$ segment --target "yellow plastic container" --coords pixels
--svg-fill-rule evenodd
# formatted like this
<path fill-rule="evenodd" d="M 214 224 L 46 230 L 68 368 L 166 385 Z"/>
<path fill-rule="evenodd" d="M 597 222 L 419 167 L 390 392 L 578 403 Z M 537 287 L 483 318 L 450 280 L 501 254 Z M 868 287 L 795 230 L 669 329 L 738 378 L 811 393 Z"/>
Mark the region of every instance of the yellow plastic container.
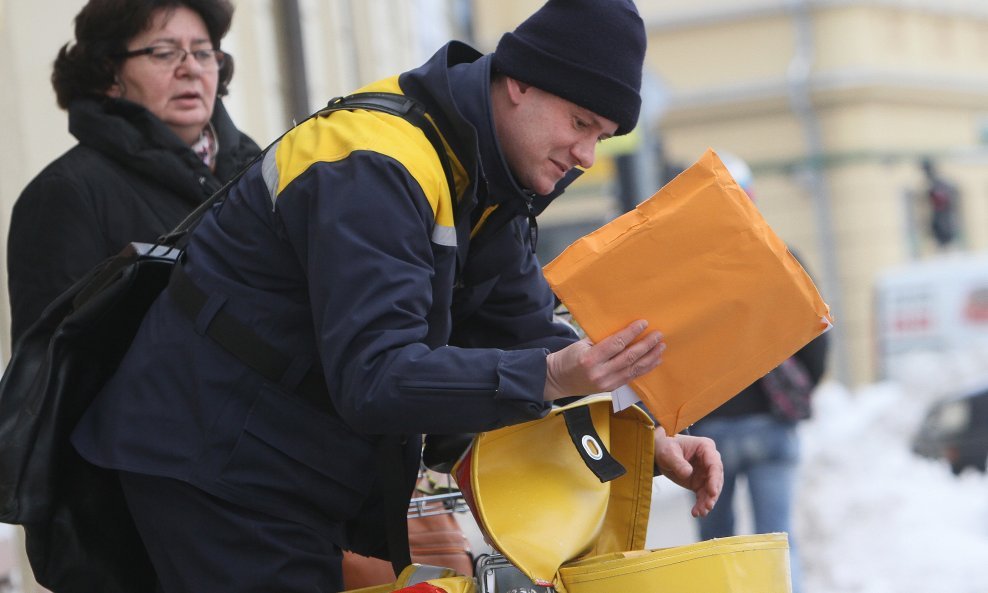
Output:
<path fill-rule="evenodd" d="M 653 453 L 652 422 L 637 406 L 613 414 L 609 396 L 596 396 L 554 410 L 542 419 L 480 434 L 454 470 L 461 489 L 488 541 L 535 584 L 554 587 L 561 593 L 792 593 L 787 534 L 745 535 L 656 550 L 644 550 L 651 493 Z M 628 470 L 621 477 L 602 483 L 581 459 L 576 444 L 582 440 L 569 435 L 562 413 L 577 407 L 587 408 L 596 433 L 592 437 Z"/>

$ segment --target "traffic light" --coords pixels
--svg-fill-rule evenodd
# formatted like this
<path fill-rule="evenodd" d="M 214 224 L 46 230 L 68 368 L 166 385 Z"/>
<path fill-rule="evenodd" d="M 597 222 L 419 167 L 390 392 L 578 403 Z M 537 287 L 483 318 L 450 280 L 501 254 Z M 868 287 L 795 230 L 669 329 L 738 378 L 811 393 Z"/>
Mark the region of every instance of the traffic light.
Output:
<path fill-rule="evenodd" d="M 945 247 L 953 243 L 957 236 L 958 228 L 958 191 L 954 186 L 940 177 L 936 171 L 932 161 L 926 159 L 921 163 L 928 181 L 928 186 L 926 193 L 930 214 L 930 231 L 940 247 Z"/>

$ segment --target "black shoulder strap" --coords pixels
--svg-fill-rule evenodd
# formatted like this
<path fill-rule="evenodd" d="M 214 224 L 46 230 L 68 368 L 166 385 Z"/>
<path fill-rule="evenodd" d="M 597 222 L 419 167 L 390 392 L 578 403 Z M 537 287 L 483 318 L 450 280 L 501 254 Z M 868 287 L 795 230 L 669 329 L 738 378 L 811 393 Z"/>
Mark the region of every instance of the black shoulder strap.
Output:
<path fill-rule="evenodd" d="M 336 111 L 361 109 L 379 111 L 403 118 L 422 130 L 439 156 L 454 205 L 456 201 L 456 188 L 451 164 L 442 137 L 435 124 L 426 114 L 424 106 L 414 98 L 396 93 L 382 92 L 365 92 L 334 98 L 323 108 L 305 118 L 302 123 L 316 117 L 326 116 Z M 219 189 L 203 202 L 173 229 L 158 239 L 157 244 L 167 246 L 176 246 L 198 222 L 205 213 L 216 203 L 225 197 L 230 188 L 256 163 L 292 129 L 289 129 L 266 147 Z"/>
<path fill-rule="evenodd" d="M 403 118 L 422 130 L 439 156 L 454 205 L 456 201 L 456 188 L 454 180 L 452 167 L 441 136 L 434 122 L 427 116 L 424 106 L 414 98 L 387 92 L 364 92 L 332 100 L 324 111 L 328 110 L 349 109 L 363 109 L 381 111 Z"/>

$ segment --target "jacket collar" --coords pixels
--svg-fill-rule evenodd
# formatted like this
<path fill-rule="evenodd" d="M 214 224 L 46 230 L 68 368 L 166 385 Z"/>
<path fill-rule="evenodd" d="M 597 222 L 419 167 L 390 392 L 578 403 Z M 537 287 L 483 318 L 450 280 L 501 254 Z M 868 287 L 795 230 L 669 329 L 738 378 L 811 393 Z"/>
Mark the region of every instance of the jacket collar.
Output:
<path fill-rule="evenodd" d="M 220 186 L 217 179 L 231 176 L 245 159 L 244 138 L 230 119 L 220 100 L 216 101 L 211 121 L 216 132 L 219 145 L 215 176 L 192 150 L 159 119 L 141 105 L 124 99 L 106 98 L 84 98 L 73 101 L 69 108 L 69 131 L 80 143 L 149 178 L 196 203 L 206 194 Z M 200 183 L 199 177 L 205 178 L 209 183 Z"/>

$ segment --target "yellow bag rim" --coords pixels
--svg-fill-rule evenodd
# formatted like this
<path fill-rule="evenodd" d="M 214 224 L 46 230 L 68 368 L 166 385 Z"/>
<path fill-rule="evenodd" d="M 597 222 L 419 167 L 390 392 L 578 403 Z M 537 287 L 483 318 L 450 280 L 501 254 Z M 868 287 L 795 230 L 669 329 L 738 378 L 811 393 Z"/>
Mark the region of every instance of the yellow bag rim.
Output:
<path fill-rule="evenodd" d="M 582 583 L 611 578 L 633 571 L 638 572 L 664 567 L 712 556 L 789 549 L 788 536 L 784 533 L 770 533 L 733 536 L 702 541 L 687 545 L 649 550 L 642 550 L 614 553 L 576 561 L 563 565 L 559 571 L 560 580 L 570 583 Z"/>

